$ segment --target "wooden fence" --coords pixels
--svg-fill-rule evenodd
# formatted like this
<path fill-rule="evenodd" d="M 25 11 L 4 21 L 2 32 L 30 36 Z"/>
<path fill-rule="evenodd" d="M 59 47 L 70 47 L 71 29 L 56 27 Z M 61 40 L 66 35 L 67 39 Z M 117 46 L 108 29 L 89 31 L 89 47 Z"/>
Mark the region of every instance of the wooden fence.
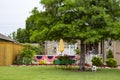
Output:
<path fill-rule="evenodd" d="M 14 60 L 15 60 L 16 55 L 19 54 L 20 51 L 23 47 L 23 45 L 14 43 L 12 42 L 0 42 L 0 66 L 7 66 L 12 65 Z"/>

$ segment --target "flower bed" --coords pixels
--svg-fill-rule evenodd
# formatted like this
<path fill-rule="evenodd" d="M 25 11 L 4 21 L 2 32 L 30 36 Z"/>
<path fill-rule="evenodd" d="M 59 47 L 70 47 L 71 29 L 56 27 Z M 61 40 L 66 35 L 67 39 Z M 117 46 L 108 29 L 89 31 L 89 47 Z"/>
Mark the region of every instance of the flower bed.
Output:
<path fill-rule="evenodd" d="M 62 56 L 54 55 L 35 55 L 34 58 L 35 61 L 34 62 L 38 64 L 43 64 L 41 63 L 46 64 L 70 64 L 75 63 L 75 61 L 77 58 L 77 56 L 75 55 L 70 56 L 66 55 Z M 58 59 L 59 59 L 59 60 L 58 61 Z M 61 59 L 62 59 L 62 60 L 61 61 Z"/>

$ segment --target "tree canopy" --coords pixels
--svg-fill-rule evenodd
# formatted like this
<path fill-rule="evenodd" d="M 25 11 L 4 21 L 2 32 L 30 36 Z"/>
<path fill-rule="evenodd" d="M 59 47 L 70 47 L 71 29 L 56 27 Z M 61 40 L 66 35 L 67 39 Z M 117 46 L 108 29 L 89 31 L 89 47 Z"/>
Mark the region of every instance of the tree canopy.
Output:
<path fill-rule="evenodd" d="M 99 42 L 100 40 L 110 38 L 116 39 L 120 38 L 118 37 L 120 33 L 120 25 L 119 21 L 120 15 L 120 1 L 118 0 L 41 0 L 42 1 L 40 3 L 44 6 L 45 10 L 46 11 L 39 11 L 35 8 L 32 12 L 32 15 L 28 18 L 26 22 L 27 24 L 26 28 L 32 29 L 31 34 L 32 32 L 31 40 L 45 41 L 46 40 L 58 40 L 62 37 L 65 41 L 70 42 L 78 40 L 84 40 L 85 43 L 92 42 Z"/>

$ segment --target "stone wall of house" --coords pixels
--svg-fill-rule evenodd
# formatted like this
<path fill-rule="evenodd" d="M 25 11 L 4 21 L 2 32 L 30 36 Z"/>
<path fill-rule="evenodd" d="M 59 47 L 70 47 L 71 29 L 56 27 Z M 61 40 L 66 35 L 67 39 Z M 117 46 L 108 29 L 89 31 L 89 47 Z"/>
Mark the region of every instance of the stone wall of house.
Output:
<path fill-rule="evenodd" d="M 105 41 L 104 44 L 104 54 L 105 58 L 104 56 L 106 62 L 106 57 L 108 53 L 109 50 L 112 50 L 113 54 L 114 55 L 115 55 L 114 52 L 114 44 L 115 44 L 113 40 L 111 43 L 109 41 Z"/>
<path fill-rule="evenodd" d="M 113 46 L 114 50 L 113 48 L 114 57 L 117 61 L 117 64 L 120 65 L 120 41 L 115 41 L 113 42 Z"/>
<path fill-rule="evenodd" d="M 106 56 L 108 52 L 109 48 L 110 49 L 113 51 L 114 57 L 117 61 L 117 65 L 120 65 L 120 41 L 112 41 L 110 46 L 109 44 L 109 41 L 105 41 L 104 44 L 104 52 L 105 58 L 104 56 L 106 62 Z M 45 50 L 46 54 L 51 55 L 56 55 L 57 53 L 58 42 L 52 41 L 47 41 L 45 44 Z M 100 42 L 99 45 L 98 54 L 101 54 L 101 57 L 103 57 L 101 53 Z M 80 41 L 78 41 L 77 46 L 79 49 L 80 47 Z"/>
<path fill-rule="evenodd" d="M 58 50 L 59 42 L 52 41 L 48 41 L 46 42 L 45 43 L 45 53 L 49 55 L 57 55 L 61 54 Z M 76 49 L 78 45 L 79 47 L 80 45 L 81 44 L 77 45 L 78 44 L 71 45 L 64 42 L 64 48 L 65 48 L 62 54 L 66 54 L 70 55 L 71 53 L 71 55 L 75 54 L 74 49 Z"/>
<path fill-rule="evenodd" d="M 114 58 L 117 62 L 117 65 L 120 65 L 120 41 L 112 41 L 110 46 L 109 44 L 109 41 L 105 41 L 104 44 L 105 42 L 104 47 L 104 52 L 105 58 L 104 56 L 106 62 L 106 55 L 107 55 L 109 50 L 112 50 L 114 57 Z"/>
<path fill-rule="evenodd" d="M 56 48 L 57 42 L 53 41 L 49 41 L 45 42 L 45 53 L 49 55 L 56 55 Z"/>

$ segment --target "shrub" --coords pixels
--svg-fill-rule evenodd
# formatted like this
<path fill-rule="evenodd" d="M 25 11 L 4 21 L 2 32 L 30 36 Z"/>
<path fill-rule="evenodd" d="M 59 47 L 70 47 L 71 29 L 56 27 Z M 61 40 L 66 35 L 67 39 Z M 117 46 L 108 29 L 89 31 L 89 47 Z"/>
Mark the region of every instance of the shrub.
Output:
<path fill-rule="evenodd" d="M 97 66 L 102 66 L 103 62 L 102 64 L 102 58 L 98 57 L 93 57 L 92 60 L 92 65 Z"/>
<path fill-rule="evenodd" d="M 41 54 L 45 54 L 43 50 L 43 47 L 40 46 L 38 47 L 32 45 L 26 44 L 24 46 L 29 49 L 35 51 L 35 53 L 39 55 L 39 54 L 43 55 Z"/>
<path fill-rule="evenodd" d="M 110 58 L 114 58 L 113 53 L 111 50 L 109 50 L 107 55 L 107 59 Z"/>
<path fill-rule="evenodd" d="M 112 67 L 116 67 L 117 65 L 117 61 L 113 58 L 108 58 L 106 62 L 107 66 Z"/>
<path fill-rule="evenodd" d="M 31 46 L 30 45 L 26 45 L 21 51 L 20 54 L 19 54 L 14 62 L 14 64 L 31 64 L 32 61 L 35 54 L 35 51 L 31 49 Z"/>
<path fill-rule="evenodd" d="M 21 51 L 19 55 L 17 55 L 16 60 L 15 58 L 14 64 L 31 64 L 32 60 L 33 60 L 33 56 L 36 54 L 44 54 L 44 52 L 42 47 L 37 47 L 29 44 L 25 44 L 23 49 Z"/>
<path fill-rule="evenodd" d="M 20 53 L 21 61 L 22 59 L 22 64 L 31 64 L 31 63 L 33 59 L 33 57 L 35 53 L 36 52 L 27 48 L 24 48 Z"/>

